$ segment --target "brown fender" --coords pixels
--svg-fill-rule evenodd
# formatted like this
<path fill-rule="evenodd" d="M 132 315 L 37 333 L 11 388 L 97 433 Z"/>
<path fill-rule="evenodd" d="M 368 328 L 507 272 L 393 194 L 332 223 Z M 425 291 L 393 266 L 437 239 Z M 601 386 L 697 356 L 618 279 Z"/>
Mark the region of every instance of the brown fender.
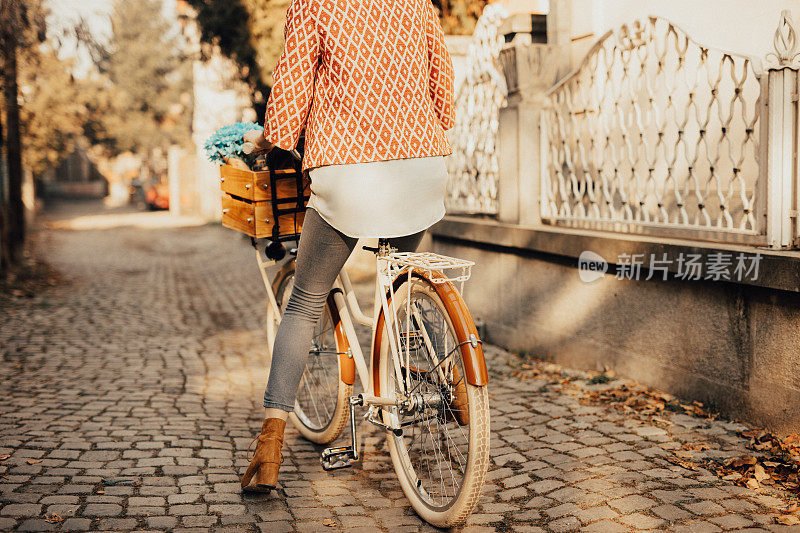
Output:
<path fill-rule="evenodd" d="M 349 385 L 353 385 L 355 381 L 355 363 L 353 359 L 347 355 L 350 345 L 344 332 L 344 328 L 336 305 L 333 296 L 333 290 L 328 297 L 328 303 L 331 314 L 331 321 L 335 324 L 334 331 L 336 339 L 337 351 L 339 351 L 339 356 L 340 377 L 342 381 Z"/>
<path fill-rule="evenodd" d="M 470 342 L 472 334 L 476 340 L 480 340 L 476 327 L 469 311 L 459 292 L 451 281 L 433 284 L 436 291 L 441 298 L 451 317 L 454 317 L 453 323 L 458 342 L 463 343 L 460 348 L 462 354 L 466 379 L 471 385 L 482 386 L 488 384 L 488 372 L 482 347 L 482 343 L 478 342 L 474 349 Z"/>
<path fill-rule="evenodd" d="M 458 344 L 464 343 L 460 347 L 467 382 L 476 386 L 482 386 L 488 384 L 488 373 L 482 348 L 480 341 L 474 349 L 470 343 L 470 335 L 474 335 L 479 340 L 478 334 L 470 313 L 459 292 L 451 282 L 433 284 L 426 277 L 414 271 L 414 276 L 423 279 L 432 285 L 444 304 L 449 314 L 455 318 L 453 324 Z M 376 396 L 380 396 L 379 383 L 379 365 L 381 342 L 385 322 L 381 308 L 376 327 L 373 348 L 373 382 Z M 400 274 L 394 281 L 394 291 L 398 290 L 403 281 L 408 278 L 406 274 Z M 391 299 L 387 293 L 387 301 L 391 305 Z"/>

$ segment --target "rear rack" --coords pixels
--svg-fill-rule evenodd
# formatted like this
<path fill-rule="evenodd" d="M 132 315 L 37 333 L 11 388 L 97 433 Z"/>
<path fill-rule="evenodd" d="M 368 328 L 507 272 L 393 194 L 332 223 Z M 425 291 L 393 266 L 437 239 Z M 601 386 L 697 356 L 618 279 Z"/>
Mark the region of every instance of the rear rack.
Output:
<path fill-rule="evenodd" d="M 463 283 L 471 277 L 471 268 L 476 264 L 472 261 L 445 256 L 431 252 L 393 252 L 380 258 L 388 263 L 390 277 L 395 277 L 407 268 L 411 270 L 416 270 L 427 275 L 431 282 L 436 284 L 448 282 L 459 283 L 463 291 Z"/>
<path fill-rule="evenodd" d="M 437 354 L 438 348 L 432 344 L 427 327 L 418 307 L 411 305 L 412 277 L 415 272 L 425 275 L 431 283 L 440 284 L 451 282 L 458 284 L 456 290 L 463 294 L 464 283 L 471 277 L 472 261 L 445 256 L 430 252 L 396 252 L 385 246 L 379 246 L 378 259 L 378 281 L 380 288 L 381 305 L 389 317 L 386 323 L 391 351 L 399 357 L 393 357 L 396 380 L 405 384 L 405 391 L 411 390 L 411 374 L 402 372 L 402 366 L 410 368 L 411 352 L 424 348 L 430 355 L 442 380 L 446 382 L 445 372 L 449 372 L 448 367 L 440 366 L 450 354 L 440 361 Z M 405 301 L 401 304 L 405 309 L 405 328 L 394 319 L 399 315 L 395 287 L 395 282 L 403 276 L 408 278 Z"/>

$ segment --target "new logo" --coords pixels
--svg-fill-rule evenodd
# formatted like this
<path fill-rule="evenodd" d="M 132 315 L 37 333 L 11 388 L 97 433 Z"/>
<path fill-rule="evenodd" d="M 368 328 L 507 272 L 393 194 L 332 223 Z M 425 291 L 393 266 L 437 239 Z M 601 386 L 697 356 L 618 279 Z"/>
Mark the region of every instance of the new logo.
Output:
<path fill-rule="evenodd" d="M 588 250 L 581 252 L 578 261 L 579 275 L 581 280 L 584 282 L 589 283 L 601 278 L 608 270 L 608 264 L 603 257 L 596 253 Z"/>

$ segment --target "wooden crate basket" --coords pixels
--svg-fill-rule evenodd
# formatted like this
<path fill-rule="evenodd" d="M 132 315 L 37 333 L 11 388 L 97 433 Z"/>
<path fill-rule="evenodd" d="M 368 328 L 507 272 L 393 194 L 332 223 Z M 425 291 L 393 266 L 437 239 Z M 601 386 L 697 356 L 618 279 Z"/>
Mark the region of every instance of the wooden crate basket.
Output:
<path fill-rule="evenodd" d="M 220 168 L 220 180 L 222 192 L 222 225 L 255 238 L 269 238 L 275 240 L 289 240 L 299 237 L 310 192 L 310 182 L 300 170 L 292 168 L 257 171 L 244 170 L 223 164 Z"/>

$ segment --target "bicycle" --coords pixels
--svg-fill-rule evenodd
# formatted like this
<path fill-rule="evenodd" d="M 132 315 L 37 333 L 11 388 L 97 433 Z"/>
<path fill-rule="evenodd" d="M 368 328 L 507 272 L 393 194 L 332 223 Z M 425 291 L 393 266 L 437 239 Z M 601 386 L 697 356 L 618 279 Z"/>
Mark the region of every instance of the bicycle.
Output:
<path fill-rule="evenodd" d="M 475 263 L 432 253 L 396 252 L 386 239 L 379 239 L 377 248 L 363 247 L 376 255 L 376 279 L 372 317 L 363 313 L 346 270 L 342 269 L 330 293 L 315 332 L 291 420 L 302 436 L 314 443 L 327 444 L 335 440 L 350 421 L 350 445 L 326 448 L 321 455 L 322 468 L 330 470 L 351 466 L 359 457 L 356 434 L 356 408 L 366 408 L 363 418 L 386 432 L 390 457 L 404 493 L 419 516 L 436 527 L 451 527 L 465 522 L 479 500 L 489 462 L 490 424 L 487 383 L 488 374 L 478 332 L 460 293 Z M 268 298 L 267 329 L 268 348 L 271 354 L 278 323 L 290 295 L 294 273 L 294 257 L 290 258 L 270 281 L 266 271 L 286 254 L 280 240 L 253 240 L 256 256 Z M 365 360 L 354 328 L 354 320 L 372 329 L 369 359 Z M 353 395 L 357 375 L 364 392 Z"/>

